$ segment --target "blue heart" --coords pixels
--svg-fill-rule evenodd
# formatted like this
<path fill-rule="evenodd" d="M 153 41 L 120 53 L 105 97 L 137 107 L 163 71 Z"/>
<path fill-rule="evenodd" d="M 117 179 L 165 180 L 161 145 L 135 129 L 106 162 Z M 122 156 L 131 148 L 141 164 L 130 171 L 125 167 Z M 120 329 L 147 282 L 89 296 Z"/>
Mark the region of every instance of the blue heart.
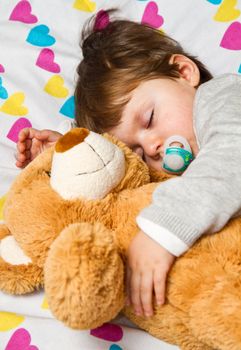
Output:
<path fill-rule="evenodd" d="M 222 0 L 206 0 L 209 2 L 215 5 L 217 5 L 221 4 Z"/>
<path fill-rule="evenodd" d="M 2 86 L 2 79 L 0 76 L 0 98 L 3 99 L 7 99 L 8 97 L 8 93 L 6 89 Z"/>
<path fill-rule="evenodd" d="M 114 344 L 110 346 L 109 350 L 121 350 L 123 349 L 119 346 L 115 344 Z"/>
<path fill-rule="evenodd" d="M 64 115 L 70 118 L 74 119 L 75 115 L 75 105 L 74 96 L 71 97 L 64 103 L 59 112 Z"/>
<path fill-rule="evenodd" d="M 31 44 L 37 46 L 44 47 L 53 45 L 55 42 L 56 41 L 54 37 L 50 35 L 48 35 L 49 31 L 50 31 L 48 26 L 44 25 L 38 25 L 31 29 L 27 38 L 26 41 Z"/>

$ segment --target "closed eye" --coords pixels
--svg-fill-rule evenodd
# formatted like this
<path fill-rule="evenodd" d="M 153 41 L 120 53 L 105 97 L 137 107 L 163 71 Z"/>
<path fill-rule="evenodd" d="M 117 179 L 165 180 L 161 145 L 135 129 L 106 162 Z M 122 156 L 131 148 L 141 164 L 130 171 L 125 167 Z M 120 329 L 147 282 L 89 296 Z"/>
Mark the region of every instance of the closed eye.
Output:
<path fill-rule="evenodd" d="M 154 113 L 154 108 L 151 113 L 150 118 L 149 117 L 148 123 L 146 128 L 152 127 L 151 126 L 153 121 Z"/>

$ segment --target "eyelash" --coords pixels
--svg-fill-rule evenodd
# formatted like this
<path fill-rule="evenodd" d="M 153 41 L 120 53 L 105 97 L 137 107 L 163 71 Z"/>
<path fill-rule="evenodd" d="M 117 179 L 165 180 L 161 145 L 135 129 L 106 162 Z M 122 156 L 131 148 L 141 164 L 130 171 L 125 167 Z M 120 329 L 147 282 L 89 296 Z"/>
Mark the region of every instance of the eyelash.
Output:
<path fill-rule="evenodd" d="M 154 114 L 154 108 L 151 113 L 151 115 L 148 122 L 147 127 L 148 129 L 151 125 L 153 120 Z"/>

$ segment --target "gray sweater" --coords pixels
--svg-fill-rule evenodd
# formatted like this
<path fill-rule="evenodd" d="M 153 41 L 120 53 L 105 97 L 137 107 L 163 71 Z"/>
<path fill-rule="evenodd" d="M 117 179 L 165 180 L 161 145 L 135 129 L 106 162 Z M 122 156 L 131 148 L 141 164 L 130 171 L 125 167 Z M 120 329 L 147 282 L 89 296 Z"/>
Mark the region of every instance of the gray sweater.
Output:
<path fill-rule="evenodd" d="M 137 218 L 137 225 L 148 235 L 176 256 L 180 255 L 191 247 L 197 239 L 205 233 L 213 233 L 222 229 L 229 219 L 241 215 L 241 75 L 226 74 L 201 85 L 197 91 L 194 104 L 194 127 L 200 151 L 188 168 L 181 176 L 171 179 L 159 185 L 153 195 L 153 203 L 142 211 Z"/>

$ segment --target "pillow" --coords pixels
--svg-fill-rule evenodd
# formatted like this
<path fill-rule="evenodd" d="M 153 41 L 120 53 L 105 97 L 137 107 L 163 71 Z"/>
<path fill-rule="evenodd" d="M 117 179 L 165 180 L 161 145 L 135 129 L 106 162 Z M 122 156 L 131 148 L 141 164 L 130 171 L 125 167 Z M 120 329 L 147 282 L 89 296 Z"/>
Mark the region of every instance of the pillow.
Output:
<path fill-rule="evenodd" d="M 214 75 L 228 72 L 241 73 L 241 25 L 240 20 L 241 0 L 196 0 L 194 5 L 194 0 L 182 0 L 180 6 L 180 0 L 157 0 L 153 1 L 139 0 L 114 0 L 110 1 L 100 0 L 9 0 L 0 3 L 1 48 L 0 53 L 0 153 L 1 157 L 0 168 L 0 221 L 2 217 L 1 210 L 8 187 L 20 170 L 16 168 L 14 155 L 19 131 L 23 128 L 31 126 L 40 129 L 58 129 L 61 122 L 74 119 L 74 102 L 73 95 L 76 76 L 75 71 L 81 57 L 81 51 L 79 45 L 79 38 L 82 26 L 87 19 L 99 10 L 116 7 L 120 9 L 119 16 L 149 24 L 164 31 L 180 42 L 186 50 L 200 58 L 209 68 Z"/>

